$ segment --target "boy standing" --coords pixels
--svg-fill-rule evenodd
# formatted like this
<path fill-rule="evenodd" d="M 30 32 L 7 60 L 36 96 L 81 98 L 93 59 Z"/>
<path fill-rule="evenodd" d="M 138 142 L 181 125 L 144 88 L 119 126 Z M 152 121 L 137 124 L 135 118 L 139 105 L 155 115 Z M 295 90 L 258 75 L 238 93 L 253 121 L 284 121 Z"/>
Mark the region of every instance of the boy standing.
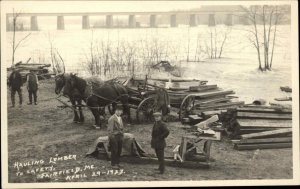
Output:
<path fill-rule="evenodd" d="M 159 164 L 159 168 L 160 174 L 163 174 L 165 170 L 164 159 L 164 149 L 166 146 L 165 138 L 169 135 L 169 131 L 166 125 L 162 120 L 162 116 L 161 112 L 156 112 L 152 115 L 154 115 L 155 121 L 152 131 L 152 134 L 151 147 L 154 148 L 156 155 L 158 159 Z"/>
<path fill-rule="evenodd" d="M 123 129 L 124 127 L 121 115 L 123 112 L 122 105 L 118 104 L 116 108 L 115 114 L 110 117 L 108 121 L 108 135 L 111 154 L 111 162 L 112 168 L 115 168 L 118 169 L 122 167 L 119 164 L 120 156 L 122 151 L 123 137 L 124 134 Z"/>

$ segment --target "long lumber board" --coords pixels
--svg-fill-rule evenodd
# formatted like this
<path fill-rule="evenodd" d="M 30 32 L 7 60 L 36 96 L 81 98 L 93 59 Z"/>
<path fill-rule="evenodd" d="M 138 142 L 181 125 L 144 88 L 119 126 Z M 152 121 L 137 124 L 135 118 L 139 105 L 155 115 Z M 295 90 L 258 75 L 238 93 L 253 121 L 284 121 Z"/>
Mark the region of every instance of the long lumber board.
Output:
<path fill-rule="evenodd" d="M 197 107 L 195 108 L 199 110 L 204 110 L 218 108 L 226 107 L 237 106 L 243 105 L 245 103 L 242 101 L 238 101 L 240 102 L 235 102 L 221 103 L 217 103 L 213 105 L 209 105 Z"/>
<path fill-rule="evenodd" d="M 279 98 L 274 98 L 274 100 L 279 101 L 292 101 L 292 97 L 283 97 Z"/>
<path fill-rule="evenodd" d="M 227 112 L 227 110 L 215 110 L 211 111 L 206 111 L 202 112 L 201 116 L 202 114 L 205 118 L 206 117 L 214 115 L 219 115 L 223 113 Z"/>
<path fill-rule="evenodd" d="M 226 90 L 228 91 L 223 91 L 209 92 L 201 93 L 197 92 L 195 93 L 191 93 L 189 94 L 194 95 L 198 97 L 199 98 L 204 98 L 216 96 L 221 95 L 235 94 L 235 92 L 231 90 Z"/>
<path fill-rule="evenodd" d="M 247 134 L 241 135 L 241 137 L 242 139 L 255 138 L 270 136 L 278 135 L 283 134 L 288 134 L 292 133 L 292 128 L 287 128 L 283 129 L 279 129 L 271 131 L 268 131 L 256 133 Z"/>
<path fill-rule="evenodd" d="M 205 100 L 201 100 L 199 103 L 195 104 L 196 107 L 196 105 L 198 106 L 211 104 L 216 103 L 223 102 L 227 102 L 231 100 L 233 98 L 225 97 L 223 98 L 218 98 Z"/>
<path fill-rule="evenodd" d="M 240 128 L 239 133 L 240 134 L 248 134 L 262 132 L 275 130 L 278 128 Z"/>
<path fill-rule="evenodd" d="M 247 150 L 264 149 L 269 149 L 286 148 L 290 148 L 292 147 L 292 143 L 290 142 L 286 143 L 278 143 L 262 144 L 238 144 L 234 146 L 235 149 L 240 150 Z"/>
<path fill-rule="evenodd" d="M 284 110 L 288 110 L 292 109 L 284 106 L 277 106 L 273 103 L 270 104 L 270 105 L 253 105 L 251 104 L 252 105 L 247 104 L 249 105 L 244 105 L 244 107 L 251 108 L 260 108 L 269 109 Z M 272 106 L 271 104 L 273 104 Z"/>
<path fill-rule="evenodd" d="M 242 130 L 252 130 L 250 129 L 255 130 L 267 130 L 265 131 L 269 130 L 282 129 L 287 128 L 291 128 L 289 127 L 252 127 L 254 126 L 247 127 L 243 127 L 245 126 L 241 127 L 240 125 L 239 129 Z"/>
<path fill-rule="evenodd" d="M 242 127 L 272 127 L 277 128 L 288 127 L 292 127 L 292 120 L 283 120 L 265 119 L 237 119 L 237 121 L 241 128 Z"/>
<path fill-rule="evenodd" d="M 188 87 L 189 92 L 190 91 L 194 91 L 196 92 L 199 91 L 197 92 L 202 91 L 215 89 L 218 89 L 218 86 L 216 85 L 201 85 L 203 86 L 199 85 L 201 86 L 192 86 Z"/>
<path fill-rule="evenodd" d="M 250 118 L 257 119 L 279 119 L 290 120 L 292 119 L 292 115 L 290 114 L 284 114 L 268 113 L 262 113 L 246 112 L 238 112 L 237 114 L 237 118 L 248 118 L 252 119 Z"/>
<path fill-rule="evenodd" d="M 217 85 L 199 85 L 195 86 L 190 86 L 174 87 L 170 87 L 169 90 L 174 91 L 179 91 L 184 90 L 197 92 L 198 90 L 199 92 L 203 90 L 203 91 L 206 90 L 214 89 L 218 89 Z"/>
<path fill-rule="evenodd" d="M 284 114 L 288 114 L 292 113 L 292 111 L 287 109 L 280 110 L 272 108 L 271 110 L 271 108 L 255 107 L 240 107 L 242 108 L 237 108 L 237 111 L 240 112 L 253 112 L 268 113 L 273 113 Z"/>
<path fill-rule="evenodd" d="M 247 144 L 264 143 L 283 143 L 292 142 L 292 137 L 283 137 L 281 138 L 275 138 L 259 139 L 245 139 L 237 140 L 233 140 L 231 141 L 235 144 Z"/>

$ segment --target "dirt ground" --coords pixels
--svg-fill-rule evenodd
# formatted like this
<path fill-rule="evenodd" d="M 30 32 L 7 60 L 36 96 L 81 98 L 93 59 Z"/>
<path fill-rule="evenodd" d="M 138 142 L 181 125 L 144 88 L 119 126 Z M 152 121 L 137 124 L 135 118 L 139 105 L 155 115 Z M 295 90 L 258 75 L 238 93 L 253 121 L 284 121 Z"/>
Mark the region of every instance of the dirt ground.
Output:
<path fill-rule="evenodd" d="M 292 149 L 278 149 L 242 151 L 234 150 L 231 142 L 224 136 L 221 141 L 213 142 L 211 149 L 211 153 L 212 161 L 209 169 L 194 169 L 170 167 L 166 167 L 166 171 L 164 175 L 155 174 L 154 168 L 157 166 L 153 164 L 141 165 L 143 164 L 122 163 L 124 173 L 110 173 L 110 164 L 108 161 L 85 157 L 85 154 L 96 139 L 107 134 L 107 130 L 96 130 L 92 127 L 94 120 L 90 111 L 85 109 L 84 113 L 86 118 L 85 124 L 77 124 L 72 122 L 73 112 L 68 109 L 61 109 L 57 107 L 60 103 L 53 98 L 56 96 L 54 92 L 54 80 L 47 81 L 41 81 L 38 97 L 38 105 L 27 105 L 28 100 L 27 91 L 23 88 L 24 102 L 23 108 L 10 108 L 10 97 L 8 101 L 8 180 L 11 183 L 48 182 L 88 182 L 111 181 L 138 181 L 171 180 L 180 180 L 184 181 L 193 180 L 224 180 L 247 179 L 290 179 L 293 177 L 292 172 Z M 150 147 L 151 132 L 152 124 L 146 124 L 138 125 L 134 124 L 127 127 L 127 132 L 134 134 L 136 139 L 147 152 L 152 154 L 155 152 Z M 70 180 L 66 179 L 68 174 L 62 174 L 56 177 L 48 178 L 49 177 L 40 178 L 30 170 L 52 165 L 58 171 L 81 167 L 81 171 L 82 175 Z M 187 132 L 179 127 L 179 122 L 169 122 L 170 135 L 167 139 L 166 155 L 172 155 L 172 151 L 176 144 L 180 144 L 181 136 Z M 25 167 L 20 167 L 20 171 L 23 175 L 17 175 L 17 168 L 14 166 L 16 162 L 23 163 L 33 160 L 44 160 L 44 164 Z M 57 155 L 61 156 L 76 155 L 76 160 L 71 159 L 52 163 L 48 159 Z M 99 171 L 102 173 L 97 176 L 92 176 L 94 171 Z M 94 165 L 95 169 L 90 167 L 84 170 L 85 165 Z"/>

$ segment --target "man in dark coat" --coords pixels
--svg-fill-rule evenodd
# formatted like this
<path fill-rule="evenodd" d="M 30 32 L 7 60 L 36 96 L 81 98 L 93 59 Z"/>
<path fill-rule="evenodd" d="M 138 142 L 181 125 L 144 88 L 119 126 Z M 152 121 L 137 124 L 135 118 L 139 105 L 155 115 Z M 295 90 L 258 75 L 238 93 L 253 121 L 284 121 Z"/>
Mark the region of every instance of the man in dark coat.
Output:
<path fill-rule="evenodd" d="M 169 112 L 170 107 L 170 103 L 169 96 L 166 90 L 162 88 L 158 88 L 156 89 L 155 106 L 155 111 L 160 112 L 162 112 L 162 117 L 164 121 L 166 121 L 166 117 Z"/>
<path fill-rule="evenodd" d="M 8 81 L 8 85 L 11 91 L 11 95 L 12 107 L 15 107 L 15 95 L 17 91 L 19 98 L 19 104 L 21 108 L 22 102 L 22 88 L 21 88 L 23 84 L 22 77 L 18 70 L 15 70 L 17 69 L 13 67 L 12 70 L 12 72 L 9 77 Z"/>
<path fill-rule="evenodd" d="M 154 148 L 156 155 L 158 159 L 159 164 L 159 168 L 158 169 L 160 174 L 163 174 L 165 170 L 164 159 L 164 149 L 166 146 L 165 138 L 169 135 L 169 131 L 166 124 L 162 121 L 162 115 L 160 112 L 156 112 L 152 115 L 154 115 L 155 121 L 152 131 L 151 147 Z"/>
<path fill-rule="evenodd" d="M 30 70 L 30 72 L 27 76 L 27 88 L 29 96 L 29 101 L 28 105 L 31 105 L 32 103 L 32 95 L 34 98 L 34 104 L 37 105 L 37 97 L 38 83 L 39 85 L 38 80 L 38 78 L 36 74 L 35 74 L 33 70 Z"/>
<path fill-rule="evenodd" d="M 121 117 L 122 111 L 123 113 L 122 105 L 118 104 L 116 108 L 115 114 L 110 117 L 108 121 L 108 129 L 107 127 L 108 133 L 109 143 L 111 154 L 111 164 L 112 168 L 117 169 L 121 168 L 120 164 L 119 166 L 120 160 L 120 156 L 122 151 L 123 137 L 124 133 L 123 131 L 124 127 L 123 122 Z"/>

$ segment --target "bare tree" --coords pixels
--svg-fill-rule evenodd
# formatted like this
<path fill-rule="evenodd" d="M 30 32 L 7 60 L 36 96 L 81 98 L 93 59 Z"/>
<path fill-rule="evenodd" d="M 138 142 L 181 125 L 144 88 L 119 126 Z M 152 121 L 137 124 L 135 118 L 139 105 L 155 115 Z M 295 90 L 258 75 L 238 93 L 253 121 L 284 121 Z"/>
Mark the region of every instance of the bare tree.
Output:
<path fill-rule="evenodd" d="M 271 70 L 272 66 L 274 52 L 276 39 L 277 26 L 279 22 L 283 15 L 282 13 L 278 11 L 278 6 L 270 6 L 265 5 L 261 6 L 250 6 L 249 8 L 243 7 L 242 8 L 246 13 L 245 18 L 250 21 L 250 23 L 254 27 L 247 31 L 251 34 L 248 38 L 251 43 L 255 48 L 257 52 L 259 66 L 259 70 L 264 71 Z M 262 24 L 262 32 L 259 31 L 259 24 Z M 262 63 L 261 57 L 263 57 L 263 61 Z M 262 68 L 262 64 L 264 65 Z M 261 47 L 263 50 L 262 52 Z"/>
<path fill-rule="evenodd" d="M 211 41 L 207 42 L 207 40 L 203 41 L 205 42 L 205 50 L 201 49 L 201 53 L 203 50 L 206 54 L 208 58 L 213 59 L 221 58 L 222 56 L 223 51 L 229 35 L 231 31 L 231 27 L 230 26 L 226 26 L 225 29 L 221 28 L 222 29 L 217 29 L 218 26 L 214 26 L 214 28 L 210 28 L 209 33 L 208 31 L 209 39 Z"/>
<path fill-rule="evenodd" d="M 22 38 L 18 41 L 16 41 L 16 33 L 17 23 L 18 17 L 19 17 L 21 13 L 16 13 L 13 9 L 13 21 L 12 25 L 13 29 L 13 33 L 12 50 L 12 66 L 14 66 L 15 59 L 15 55 L 18 48 L 31 34 L 32 33 L 27 34 L 26 36 Z"/>
<path fill-rule="evenodd" d="M 58 50 L 54 47 L 53 40 L 52 40 L 50 35 L 48 32 L 48 39 L 50 46 L 50 56 L 53 70 L 55 74 L 64 73 L 65 73 L 65 66 L 64 61 L 61 55 Z"/>

